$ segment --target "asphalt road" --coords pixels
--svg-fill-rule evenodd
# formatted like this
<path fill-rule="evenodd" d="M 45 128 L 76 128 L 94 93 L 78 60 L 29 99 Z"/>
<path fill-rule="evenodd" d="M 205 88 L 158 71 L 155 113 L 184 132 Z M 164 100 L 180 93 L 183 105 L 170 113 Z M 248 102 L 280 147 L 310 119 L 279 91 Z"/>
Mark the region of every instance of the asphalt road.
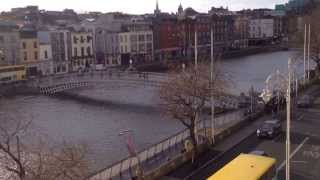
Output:
<path fill-rule="evenodd" d="M 293 112 L 293 116 L 291 126 L 291 166 L 290 170 L 291 179 L 296 180 L 320 180 L 320 103 L 320 86 L 314 86 L 305 93 L 314 97 L 314 103 L 312 107 L 304 109 L 294 107 Z M 273 139 L 261 139 L 256 137 L 256 135 L 251 135 L 239 144 L 234 147 L 230 150 L 223 154 L 223 156 L 217 158 L 208 165 L 197 170 L 195 174 L 187 179 L 196 179 L 198 180 L 205 179 L 218 170 L 234 158 L 241 153 L 247 153 L 254 150 L 262 150 L 272 157 L 276 157 L 277 161 L 276 165 L 278 173 L 278 180 L 285 180 L 285 145 L 286 141 L 285 136 L 285 131 L 283 133 Z M 183 177 L 176 175 L 180 173 L 171 173 L 170 176 L 179 179 L 184 179 L 189 176 Z M 283 128 L 285 130 L 285 120 Z"/>

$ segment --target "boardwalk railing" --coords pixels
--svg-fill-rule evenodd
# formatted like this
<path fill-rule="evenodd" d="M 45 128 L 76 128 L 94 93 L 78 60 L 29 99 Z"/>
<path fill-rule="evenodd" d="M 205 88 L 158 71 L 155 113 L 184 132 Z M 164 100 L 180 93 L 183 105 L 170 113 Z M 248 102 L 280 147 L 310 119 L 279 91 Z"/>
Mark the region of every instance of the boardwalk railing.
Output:
<path fill-rule="evenodd" d="M 172 158 L 181 153 L 184 148 L 184 141 L 191 137 L 189 131 L 190 130 L 186 129 L 182 131 L 138 153 L 136 157 L 129 157 L 122 160 L 106 168 L 94 173 L 85 179 L 92 180 L 100 180 L 123 179 L 130 179 L 137 175 L 134 171 L 138 165 L 139 161 L 140 161 L 143 171 L 146 172 L 150 171 L 160 166 L 161 159 Z M 250 116 L 244 116 L 243 110 L 238 110 L 229 114 L 217 116 L 215 120 L 216 122 L 216 129 L 217 127 L 216 135 L 225 130 L 246 119 Z M 207 138 L 211 138 L 211 134 L 206 134 L 208 128 L 210 128 L 208 121 L 209 120 L 199 121 L 197 128 L 198 130 L 198 137 L 201 136 L 206 138 L 199 138 L 199 144 L 205 143 Z M 160 159 L 155 159 L 158 155 Z M 166 160 L 161 160 L 165 163 L 166 163 Z M 166 156 L 170 153 L 169 157 Z M 153 161 L 156 164 L 152 164 Z"/>

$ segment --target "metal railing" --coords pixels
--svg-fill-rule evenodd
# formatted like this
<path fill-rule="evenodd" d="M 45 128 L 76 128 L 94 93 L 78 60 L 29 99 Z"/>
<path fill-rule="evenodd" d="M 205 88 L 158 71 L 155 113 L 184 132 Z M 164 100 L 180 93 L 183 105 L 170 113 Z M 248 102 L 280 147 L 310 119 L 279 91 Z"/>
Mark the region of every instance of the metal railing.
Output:
<path fill-rule="evenodd" d="M 85 179 L 92 180 L 102 180 L 119 178 L 120 179 L 129 179 L 132 177 L 136 176 L 134 170 L 138 165 L 138 159 L 140 160 L 143 171 L 146 172 L 150 171 L 158 167 L 167 162 L 166 158 L 170 159 L 175 157 L 180 154 L 184 149 L 184 143 L 186 139 L 190 138 L 189 128 L 182 131 L 144 150 L 139 152 L 136 157 L 128 157 L 110 166 L 92 174 Z M 215 135 L 217 135 L 223 131 L 231 127 L 255 114 L 245 116 L 243 110 L 239 110 L 226 114 L 217 116 L 215 120 L 216 126 L 216 130 Z M 210 124 L 208 119 L 198 123 L 198 135 L 207 138 L 212 135 L 206 133 L 209 128 L 210 130 Z M 203 144 L 206 140 L 199 138 L 199 144 Z M 158 160 L 154 158 L 159 157 Z M 155 159 L 155 161 L 151 160 Z"/>

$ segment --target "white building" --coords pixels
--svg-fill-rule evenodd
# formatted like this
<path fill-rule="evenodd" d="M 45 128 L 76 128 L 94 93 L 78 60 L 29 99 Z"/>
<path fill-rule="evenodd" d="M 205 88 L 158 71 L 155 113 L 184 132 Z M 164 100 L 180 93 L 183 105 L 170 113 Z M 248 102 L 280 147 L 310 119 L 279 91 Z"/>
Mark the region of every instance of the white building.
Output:
<path fill-rule="evenodd" d="M 71 60 L 70 47 L 70 31 L 66 30 L 60 30 L 54 29 L 52 30 L 42 31 L 38 31 L 38 37 L 40 44 L 50 44 L 51 46 L 52 65 L 52 69 L 53 73 L 59 74 L 66 73 L 69 71 L 70 62 Z M 50 52 L 47 51 L 48 55 L 49 59 L 50 57 Z M 44 45 L 43 49 L 47 48 Z M 44 53 L 45 49 L 43 52 Z"/>
<path fill-rule="evenodd" d="M 41 44 L 40 42 L 39 49 L 39 57 L 40 61 L 38 69 L 40 69 L 44 76 L 45 75 L 49 75 L 53 74 L 54 71 L 53 70 L 52 48 L 50 44 Z"/>
<path fill-rule="evenodd" d="M 72 71 L 77 71 L 86 69 L 91 68 L 94 64 L 94 59 L 93 40 L 93 36 L 92 32 L 80 31 L 72 31 L 71 34 L 71 65 Z"/>
<path fill-rule="evenodd" d="M 272 19 L 251 19 L 249 25 L 249 38 L 254 39 L 270 39 L 274 37 L 274 20 Z"/>
<path fill-rule="evenodd" d="M 149 30 L 150 31 L 137 31 L 125 32 L 119 33 L 119 48 L 120 53 L 122 56 L 122 61 L 127 61 L 130 59 L 132 59 L 134 63 L 147 62 L 148 62 L 152 61 L 153 57 L 154 50 L 153 39 L 153 32 Z M 128 55 L 128 58 L 124 57 L 124 55 Z M 122 64 L 126 64 L 128 62 L 122 62 Z"/>

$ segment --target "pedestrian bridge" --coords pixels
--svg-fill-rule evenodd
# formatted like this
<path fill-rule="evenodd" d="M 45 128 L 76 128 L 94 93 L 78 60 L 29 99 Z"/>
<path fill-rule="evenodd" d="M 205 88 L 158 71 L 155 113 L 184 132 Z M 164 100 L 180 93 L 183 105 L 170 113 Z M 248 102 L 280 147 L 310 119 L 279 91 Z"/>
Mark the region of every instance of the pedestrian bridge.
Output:
<path fill-rule="evenodd" d="M 95 72 L 81 73 L 71 73 L 51 76 L 39 78 L 32 81 L 31 86 L 38 88 L 41 93 L 50 95 L 69 90 L 84 87 L 93 86 L 98 84 L 109 83 L 121 83 L 125 84 L 141 86 L 141 85 L 146 86 L 160 86 L 162 82 L 168 78 L 167 74 L 159 73 L 142 72 L 110 71 L 93 71 Z"/>
<path fill-rule="evenodd" d="M 52 95 L 70 90 L 75 89 L 94 86 L 106 83 L 111 84 L 116 84 L 133 85 L 138 87 L 145 86 L 160 87 L 162 83 L 168 80 L 169 76 L 164 73 L 141 72 L 131 71 L 122 71 L 111 70 L 107 71 L 95 71 L 84 73 L 72 73 L 50 76 L 39 78 L 29 82 L 29 85 L 34 87 L 38 89 L 40 93 L 47 95 Z M 238 107 L 238 97 L 231 95 L 225 95 L 224 97 L 215 102 L 216 106 L 233 109 Z"/>

